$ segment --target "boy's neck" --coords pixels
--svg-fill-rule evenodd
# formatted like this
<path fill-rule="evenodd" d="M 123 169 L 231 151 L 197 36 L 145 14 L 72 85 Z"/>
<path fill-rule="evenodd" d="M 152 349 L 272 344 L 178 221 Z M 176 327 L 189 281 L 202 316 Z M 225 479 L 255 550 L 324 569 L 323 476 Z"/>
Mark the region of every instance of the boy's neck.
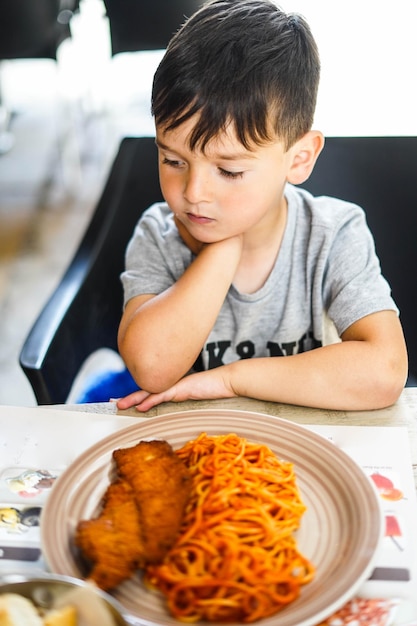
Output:
<path fill-rule="evenodd" d="M 244 241 L 241 259 L 234 278 L 233 284 L 239 292 L 248 294 L 257 292 L 264 285 L 270 274 L 275 264 L 280 249 L 286 226 L 288 208 L 286 199 L 283 198 L 281 211 L 277 212 L 275 223 L 263 226 L 260 232 L 256 231 L 244 236 Z"/>

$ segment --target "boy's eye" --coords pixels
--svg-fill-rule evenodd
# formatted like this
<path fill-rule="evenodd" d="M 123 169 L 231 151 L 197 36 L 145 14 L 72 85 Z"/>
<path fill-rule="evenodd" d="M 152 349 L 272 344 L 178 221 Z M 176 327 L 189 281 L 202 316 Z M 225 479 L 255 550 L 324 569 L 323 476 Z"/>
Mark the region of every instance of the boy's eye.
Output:
<path fill-rule="evenodd" d="M 168 165 L 175 168 L 176 167 L 180 167 L 182 164 L 182 162 L 178 160 L 169 159 L 165 157 L 162 162 L 163 162 L 164 165 Z"/>
<path fill-rule="evenodd" d="M 220 174 L 226 178 L 234 179 L 241 178 L 242 178 L 244 172 L 240 171 L 234 172 L 236 171 L 231 171 L 223 169 L 224 168 L 219 168 Z"/>
<path fill-rule="evenodd" d="M 242 178 L 244 173 L 243 171 L 230 171 L 220 167 L 218 167 L 218 172 L 219 170 L 221 176 L 228 179 L 235 179 Z M 180 168 L 184 165 L 183 161 L 175 159 L 171 159 L 165 156 L 162 160 L 163 164 L 173 168 Z"/>

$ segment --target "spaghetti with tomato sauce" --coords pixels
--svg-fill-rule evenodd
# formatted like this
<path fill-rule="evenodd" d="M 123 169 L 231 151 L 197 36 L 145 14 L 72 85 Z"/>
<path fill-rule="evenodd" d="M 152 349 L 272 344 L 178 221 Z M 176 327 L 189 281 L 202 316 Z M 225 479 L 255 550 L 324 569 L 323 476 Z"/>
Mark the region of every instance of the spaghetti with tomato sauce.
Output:
<path fill-rule="evenodd" d="M 239 621 L 249 623 L 274 614 L 298 597 L 301 587 L 314 578 L 314 565 L 298 551 L 294 534 L 306 509 L 297 487 L 293 464 L 278 459 L 266 445 L 249 442 L 235 434 L 212 436 L 203 433 L 194 440 L 188 442 L 176 452 L 191 472 L 193 486 L 179 537 L 161 564 L 146 567 L 145 579 L 148 585 L 159 590 L 166 596 L 168 609 L 175 618 L 185 622 L 208 621 Z"/>

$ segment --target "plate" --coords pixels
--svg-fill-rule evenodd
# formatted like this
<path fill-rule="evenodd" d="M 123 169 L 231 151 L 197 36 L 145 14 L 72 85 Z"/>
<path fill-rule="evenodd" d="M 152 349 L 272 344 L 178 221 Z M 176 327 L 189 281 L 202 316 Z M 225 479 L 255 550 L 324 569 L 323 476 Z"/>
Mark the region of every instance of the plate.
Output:
<path fill-rule="evenodd" d="M 169 414 L 136 424 L 105 438 L 79 456 L 57 480 L 49 496 L 41 517 L 41 536 L 43 553 L 49 567 L 53 572 L 82 578 L 86 573 L 72 540 L 78 521 L 95 516 L 101 498 L 109 483 L 112 470 L 112 451 L 117 448 L 132 446 L 142 440 L 166 439 L 175 449 L 204 432 L 210 435 L 234 433 L 251 441 L 267 444 L 280 459 L 294 463 L 298 484 L 303 500 L 307 507 L 297 537 L 299 548 L 316 566 L 316 575 L 313 581 L 303 587 L 299 598 L 275 615 L 256 622 L 264 626 L 313 626 L 334 612 L 350 599 L 371 573 L 383 531 L 382 516 L 376 492 L 368 477 L 352 459 L 328 440 L 304 427 L 281 418 L 253 412 L 215 409 L 190 411 Z M 179 622 L 168 614 L 160 595 L 145 589 L 139 573 L 115 589 L 113 595 L 143 625 L 178 626 Z"/>

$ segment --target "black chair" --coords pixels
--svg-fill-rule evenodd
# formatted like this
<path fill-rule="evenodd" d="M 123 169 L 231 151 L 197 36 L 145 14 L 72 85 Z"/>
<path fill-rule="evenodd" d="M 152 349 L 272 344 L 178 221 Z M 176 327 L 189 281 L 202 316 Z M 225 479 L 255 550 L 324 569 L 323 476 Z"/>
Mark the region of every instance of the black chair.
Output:
<path fill-rule="evenodd" d="M 417 234 L 417 137 L 327 137 L 325 148 L 310 178 L 303 186 L 315 195 L 331 195 L 357 203 L 365 209 L 369 226 L 373 234 L 383 273 L 391 285 L 393 296 L 399 308 L 409 352 L 409 384 L 417 385 L 417 299 L 413 289 L 417 286 L 411 274 L 413 267 L 417 268 L 417 247 L 415 238 Z"/>
<path fill-rule="evenodd" d="M 103 346 L 117 351 L 116 335 L 122 309 L 122 290 L 119 275 L 123 268 L 125 248 L 139 216 L 147 206 L 162 198 L 158 180 L 156 152 L 153 138 L 126 138 L 122 142 L 92 220 L 60 284 L 47 303 L 27 337 L 20 355 L 20 363 L 32 386 L 39 404 L 65 403 L 75 378 L 86 358 Z M 410 355 L 410 374 L 417 376 L 417 306 L 410 277 L 411 267 L 417 267 L 417 248 L 414 239 L 417 228 L 417 188 L 415 184 L 417 164 L 417 137 L 391 138 L 343 138 L 327 138 L 325 148 L 309 181 L 303 186 L 316 194 L 333 195 L 357 202 L 366 209 L 370 226 L 374 234 L 383 270 L 392 286 L 394 296 L 400 308 Z"/>
<path fill-rule="evenodd" d="M 107 16 L 109 20 L 112 56 L 125 52 L 165 49 L 172 36 L 186 19 L 200 7 L 204 0 L 104 0 Z"/>
<path fill-rule="evenodd" d="M 31 384 L 38 404 L 56 404 L 65 403 L 73 383 L 84 361 L 97 350 L 104 347 L 117 352 L 117 331 L 122 311 L 122 288 L 119 277 L 124 265 L 125 248 L 140 214 L 154 202 L 162 198 L 159 185 L 156 148 L 153 137 L 123 139 L 91 221 L 73 258 L 59 285 L 38 317 L 24 344 L 20 356 L 20 364 Z"/>
<path fill-rule="evenodd" d="M 71 36 L 69 25 L 70 20 L 74 11 L 78 10 L 79 0 L 73 0 L 29 0 L 2 0 L 0 7 L 0 59 L 51 59 L 56 60 L 58 47 L 65 39 Z"/>
<path fill-rule="evenodd" d="M 58 49 L 64 40 L 71 37 L 70 21 L 74 13 L 79 7 L 79 0 L 2 0 L 0 7 L 0 63 L 5 60 L 30 59 L 50 59 L 56 61 Z M 0 83 L 0 106 L 1 110 L 0 135 L 0 152 L 6 152 L 13 144 L 13 138 L 9 130 L 12 114 L 5 106 L 2 100 L 2 91 Z"/>

